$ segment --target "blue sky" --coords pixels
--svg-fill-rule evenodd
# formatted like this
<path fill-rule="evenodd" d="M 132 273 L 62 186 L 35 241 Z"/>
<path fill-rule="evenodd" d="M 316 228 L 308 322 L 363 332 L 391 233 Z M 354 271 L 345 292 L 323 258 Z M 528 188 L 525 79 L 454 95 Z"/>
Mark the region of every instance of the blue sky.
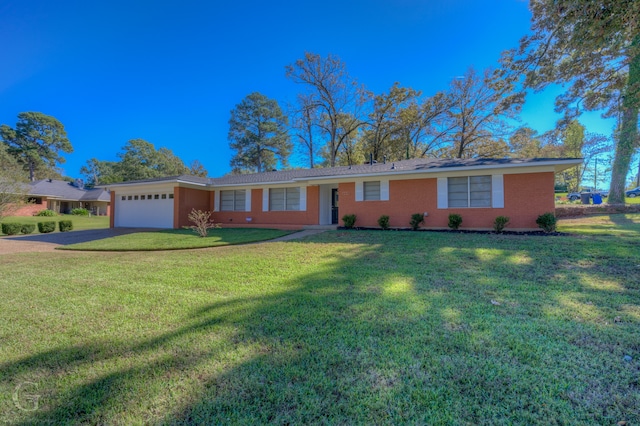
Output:
<path fill-rule="evenodd" d="M 302 57 L 305 51 L 339 56 L 346 64 L 350 74 L 376 94 L 387 90 L 395 81 L 429 95 L 447 88 L 451 79 L 464 73 L 470 65 L 479 70 L 496 65 L 501 51 L 517 46 L 518 40 L 529 31 L 530 13 L 524 0 L 394 0 L 298 2 L 258 1 L 72 1 L 4 0 L 0 2 L 0 42 L 4 59 L 0 71 L 0 123 L 14 126 L 18 112 L 39 111 L 56 117 L 64 124 L 75 151 L 65 156 L 64 173 L 79 178 L 79 168 L 91 157 L 111 161 L 129 139 L 142 138 L 158 147 L 168 147 L 188 164 L 198 158 L 214 177 L 228 172 L 231 156 L 227 139 L 229 111 L 247 95 L 257 90 L 285 106 L 301 88 L 285 78 L 285 66 Z M 553 113 L 553 90 L 529 98 L 522 115 L 523 122 L 541 132 L 552 129 L 557 118 Z M 600 120 L 596 112 L 581 119 L 589 131 L 610 134 L 614 123 Z"/>

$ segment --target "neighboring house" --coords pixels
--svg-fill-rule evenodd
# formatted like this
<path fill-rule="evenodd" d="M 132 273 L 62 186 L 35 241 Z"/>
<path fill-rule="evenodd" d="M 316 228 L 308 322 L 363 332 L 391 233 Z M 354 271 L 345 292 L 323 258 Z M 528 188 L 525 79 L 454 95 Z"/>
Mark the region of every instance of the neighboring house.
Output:
<path fill-rule="evenodd" d="M 187 215 L 193 209 L 214 211 L 213 220 L 226 226 L 248 226 L 302 228 L 306 226 L 340 224 L 342 216 L 354 213 L 357 217 L 356 227 L 376 227 L 380 215 L 390 215 L 390 227 L 408 227 L 411 215 L 418 212 L 425 215 L 424 228 L 447 228 L 449 213 L 460 213 L 463 218 L 462 228 L 491 229 L 496 216 L 509 216 L 511 229 L 536 229 L 535 219 L 541 214 L 554 211 L 554 174 L 582 163 L 580 159 L 414 159 L 402 161 L 342 167 L 277 171 L 243 175 L 232 175 L 219 178 L 201 178 L 187 175 L 105 185 L 111 192 L 111 227 L 139 227 L 178 228 L 190 225 Z"/>
<path fill-rule="evenodd" d="M 102 188 L 90 189 L 86 189 L 78 182 L 73 183 L 59 180 L 46 179 L 30 183 L 28 193 L 28 203 L 18 208 L 13 214 L 19 216 L 31 216 L 44 209 L 49 209 L 59 213 L 70 213 L 73 208 L 85 208 L 95 215 L 110 215 L 111 198 L 108 191 Z"/>

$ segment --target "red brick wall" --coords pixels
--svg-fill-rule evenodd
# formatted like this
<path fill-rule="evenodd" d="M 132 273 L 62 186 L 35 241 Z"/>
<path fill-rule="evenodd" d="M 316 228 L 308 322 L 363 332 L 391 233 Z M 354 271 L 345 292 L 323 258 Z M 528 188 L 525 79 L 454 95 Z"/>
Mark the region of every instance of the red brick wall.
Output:
<path fill-rule="evenodd" d="M 41 204 L 29 203 L 18 207 L 10 208 L 6 215 L 17 216 L 32 216 L 41 211 L 47 209 L 47 197 L 39 197 L 43 200 Z"/>
<path fill-rule="evenodd" d="M 174 190 L 174 228 L 179 228 L 192 225 L 188 218 L 189 213 L 194 209 L 198 210 L 209 211 L 213 210 L 213 192 L 195 189 L 180 187 L 176 187 Z"/>
<path fill-rule="evenodd" d="M 319 220 L 319 186 L 309 186 L 307 189 L 307 206 L 306 211 L 272 211 L 262 212 L 262 205 L 263 189 L 253 189 L 251 195 L 251 212 L 217 212 L 213 215 L 215 221 L 225 226 L 232 226 L 248 224 L 255 225 L 275 225 L 279 224 L 294 225 L 309 225 L 318 224 Z M 248 217 L 252 217 L 250 223 L 245 219 Z"/>
<path fill-rule="evenodd" d="M 505 208 L 498 209 L 490 208 L 467 208 L 437 209 L 437 178 L 389 181 L 389 201 L 369 201 L 355 202 L 355 183 L 341 183 L 339 187 L 340 205 L 339 210 L 340 220 L 346 214 L 357 214 L 356 226 L 377 227 L 377 219 L 382 215 L 390 215 L 390 227 L 409 227 L 410 214 L 428 212 L 423 228 L 447 228 L 449 213 L 459 213 L 463 218 L 462 228 L 492 228 L 494 219 L 498 216 L 510 216 L 508 228 L 521 229 L 538 229 L 535 220 L 540 214 L 554 211 L 554 174 L 550 172 L 513 175 L 504 175 L 504 194 Z"/>

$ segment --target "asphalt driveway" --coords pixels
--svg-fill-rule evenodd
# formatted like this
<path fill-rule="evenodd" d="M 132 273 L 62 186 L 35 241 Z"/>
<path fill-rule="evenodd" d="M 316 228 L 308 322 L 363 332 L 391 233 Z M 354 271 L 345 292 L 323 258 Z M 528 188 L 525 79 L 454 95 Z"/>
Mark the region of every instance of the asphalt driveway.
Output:
<path fill-rule="evenodd" d="M 151 228 L 111 228 L 107 229 L 83 230 L 70 232 L 13 236 L 0 237 L 0 255 L 13 253 L 36 252 L 49 252 L 54 251 L 56 247 L 66 245 L 103 239 L 121 235 L 139 232 L 146 232 L 158 230 Z M 310 229 L 297 232 L 264 242 L 270 242 L 287 241 L 301 238 L 323 232 L 325 230 L 316 230 Z"/>
<path fill-rule="evenodd" d="M 98 240 L 137 232 L 151 231 L 153 229 L 143 228 L 110 228 L 108 229 L 103 229 L 83 230 L 60 233 L 39 234 L 15 236 L 6 236 L 0 238 L 0 255 L 9 253 L 32 252 L 47 252 L 52 251 L 59 246 Z"/>

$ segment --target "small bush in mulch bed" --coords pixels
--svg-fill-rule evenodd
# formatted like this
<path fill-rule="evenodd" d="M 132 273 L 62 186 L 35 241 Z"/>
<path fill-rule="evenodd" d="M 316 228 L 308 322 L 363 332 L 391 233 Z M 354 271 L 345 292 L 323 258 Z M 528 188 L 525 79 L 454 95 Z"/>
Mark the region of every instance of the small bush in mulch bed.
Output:
<path fill-rule="evenodd" d="M 3 223 L 1 226 L 2 233 L 6 234 L 7 235 L 15 235 L 19 233 L 21 229 L 22 225 L 18 223 Z"/>
<path fill-rule="evenodd" d="M 25 235 L 33 233 L 35 229 L 36 224 L 23 224 L 21 227 L 20 232 Z"/>
<path fill-rule="evenodd" d="M 389 228 L 389 225 L 390 217 L 387 215 L 381 215 L 377 222 L 381 229 L 386 230 L 390 229 Z"/>
<path fill-rule="evenodd" d="M 355 225 L 357 218 L 355 214 L 347 214 L 342 217 L 342 220 L 346 229 L 353 229 Z"/>
<path fill-rule="evenodd" d="M 89 216 L 89 212 L 87 209 L 83 208 L 73 208 L 71 212 L 72 215 L 83 216 Z"/>
<path fill-rule="evenodd" d="M 557 220 L 554 214 L 550 212 L 548 212 L 541 215 L 536 219 L 536 223 L 539 227 L 543 229 L 543 231 L 548 233 L 555 232 L 557 224 Z"/>
<path fill-rule="evenodd" d="M 73 230 L 73 226 L 72 221 L 68 220 L 63 220 L 58 222 L 60 232 L 67 232 Z"/>
<path fill-rule="evenodd" d="M 459 214 L 453 213 L 448 215 L 448 226 L 453 230 L 458 230 L 458 229 L 462 223 L 463 220 L 461 215 Z"/>
<path fill-rule="evenodd" d="M 57 213 L 51 210 L 47 209 L 43 210 L 42 210 L 35 214 L 34 216 L 45 217 L 52 217 L 57 216 Z"/>
<path fill-rule="evenodd" d="M 498 216 L 494 221 L 494 231 L 497 233 L 503 233 L 506 226 L 509 222 L 510 218 L 506 216 Z"/>
<path fill-rule="evenodd" d="M 422 223 L 424 223 L 424 215 L 421 213 L 415 213 L 411 215 L 410 224 L 411 228 L 413 231 L 417 231 Z"/>
<path fill-rule="evenodd" d="M 37 226 L 40 233 L 50 233 L 55 231 L 56 226 L 56 222 L 54 221 L 48 221 L 46 222 L 38 222 Z"/>

